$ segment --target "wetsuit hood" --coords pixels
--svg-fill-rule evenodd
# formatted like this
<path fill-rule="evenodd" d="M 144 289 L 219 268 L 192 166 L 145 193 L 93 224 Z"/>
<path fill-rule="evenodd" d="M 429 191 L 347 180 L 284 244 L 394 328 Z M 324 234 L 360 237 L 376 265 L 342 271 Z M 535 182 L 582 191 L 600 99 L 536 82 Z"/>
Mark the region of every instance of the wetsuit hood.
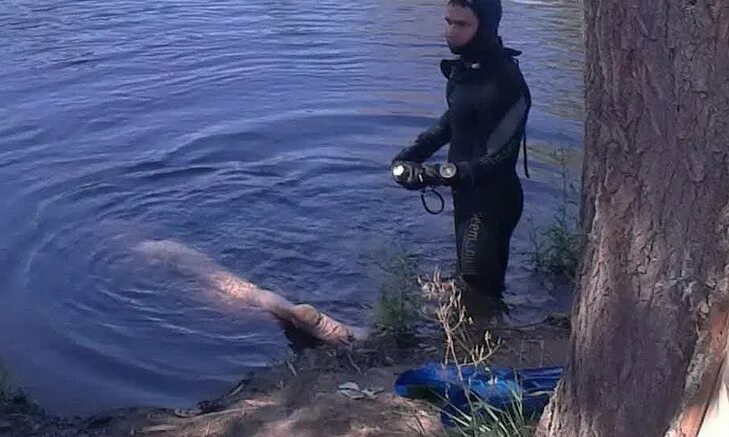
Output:
<path fill-rule="evenodd" d="M 501 48 L 501 41 L 498 37 L 498 29 L 502 14 L 502 9 L 500 0 L 466 0 L 465 2 L 469 8 L 473 10 L 479 21 L 479 23 L 477 31 L 469 42 L 462 46 L 457 47 L 449 46 L 450 50 L 455 54 L 460 55 L 464 60 L 472 62 L 478 62 L 486 60 L 495 53 L 499 52 Z"/>

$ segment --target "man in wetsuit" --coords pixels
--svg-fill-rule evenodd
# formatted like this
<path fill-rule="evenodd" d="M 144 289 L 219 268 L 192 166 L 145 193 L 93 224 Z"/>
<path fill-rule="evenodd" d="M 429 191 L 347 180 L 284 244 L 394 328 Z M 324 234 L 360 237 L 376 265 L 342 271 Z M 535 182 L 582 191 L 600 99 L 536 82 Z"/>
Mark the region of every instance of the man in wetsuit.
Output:
<path fill-rule="evenodd" d="M 515 58 L 520 52 L 504 47 L 497 32 L 502 12 L 500 0 L 449 0 L 446 12 L 446 39 L 451 50 L 459 58 L 441 61 L 441 71 L 447 79 L 446 93 L 448 109 L 432 127 L 419 135 L 412 145 L 403 149 L 393 160 L 392 167 L 396 181 L 406 189 L 419 190 L 429 186 L 448 186 L 452 189 L 459 274 L 472 288 L 490 294 L 501 295 L 508 262 L 511 235 L 521 216 L 523 207 L 523 195 L 520 181 L 515 169 L 531 103 L 530 94 Z M 450 143 L 447 164 L 422 164 L 446 143 Z"/>

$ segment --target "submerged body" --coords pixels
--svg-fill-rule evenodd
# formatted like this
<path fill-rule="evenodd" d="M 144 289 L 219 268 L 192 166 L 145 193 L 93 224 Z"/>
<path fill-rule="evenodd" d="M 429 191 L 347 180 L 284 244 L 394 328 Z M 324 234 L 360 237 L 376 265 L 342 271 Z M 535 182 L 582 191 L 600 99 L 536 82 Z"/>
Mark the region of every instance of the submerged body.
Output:
<path fill-rule="evenodd" d="M 364 331 L 342 323 L 319 311 L 311 305 L 293 303 L 276 293 L 261 288 L 252 283 L 241 278 L 228 271 L 209 257 L 183 244 L 170 240 L 155 240 L 141 242 L 135 249 L 151 259 L 165 264 L 179 273 L 198 281 L 215 292 L 222 294 L 224 298 L 232 298 L 244 305 L 266 311 L 297 329 L 330 344 L 348 344 L 365 336 Z"/>

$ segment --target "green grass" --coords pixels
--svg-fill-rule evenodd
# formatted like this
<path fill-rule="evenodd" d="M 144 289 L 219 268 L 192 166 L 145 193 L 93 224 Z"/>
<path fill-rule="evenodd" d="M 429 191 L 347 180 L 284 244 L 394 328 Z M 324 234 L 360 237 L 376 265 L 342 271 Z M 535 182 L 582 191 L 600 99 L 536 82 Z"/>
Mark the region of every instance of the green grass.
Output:
<path fill-rule="evenodd" d="M 474 322 L 467 314 L 461 298 L 461 291 L 454 280 L 445 281 L 440 279 L 440 274 L 437 270 L 432 278 L 424 281 L 423 291 L 425 298 L 436 303 L 436 317 L 443 335 L 444 347 L 443 364 L 458 366 L 458 384 L 468 393 L 469 382 L 459 370 L 464 366 L 488 367 L 495 352 L 501 347 L 501 343 L 493 339 L 489 331 L 479 332 L 474 328 Z M 498 410 L 474 396 L 468 397 L 468 412 L 458 411 L 445 399 L 434 399 L 441 413 L 447 415 L 454 426 L 446 430 L 450 437 L 525 437 L 532 436 L 534 432 L 534 418 L 525 417 L 519 395 L 515 394 L 511 408 L 505 411 Z"/>
<path fill-rule="evenodd" d="M 470 413 L 458 412 L 449 416 L 456 426 L 447 433 L 452 437 L 529 437 L 534 436 L 535 420 L 525 417 L 522 407 L 521 402 L 517 401 L 507 410 L 499 410 L 483 402 L 476 400 L 471 403 Z"/>
<path fill-rule="evenodd" d="M 582 238 L 579 231 L 578 202 L 577 189 L 568 169 L 568 152 L 563 149 L 554 153 L 553 159 L 560 165 L 562 183 L 560 203 L 553 217 L 553 222 L 542 229 L 534 228 L 530 235 L 533 245 L 532 262 L 536 270 L 565 277 L 571 280 L 576 280 L 582 255 Z"/>
<path fill-rule="evenodd" d="M 2 362 L 0 362 L 0 401 L 6 401 L 14 395 L 14 390 L 12 387 L 8 370 Z"/>
<path fill-rule="evenodd" d="M 374 257 L 380 270 L 379 275 L 379 295 L 375 311 L 375 325 L 379 331 L 399 337 L 407 336 L 413 333 L 417 325 L 421 320 L 421 302 L 417 279 L 418 263 L 415 257 L 401 251 L 387 253 L 383 252 Z"/>
<path fill-rule="evenodd" d="M 18 387 L 12 379 L 11 375 L 5 364 L 0 360 L 0 405 L 5 405 L 11 403 L 17 404 L 30 405 L 31 401 L 23 390 Z"/>
<path fill-rule="evenodd" d="M 535 230 L 532 234 L 532 240 L 534 247 L 534 251 L 532 255 L 532 262 L 537 270 L 566 277 L 574 281 L 577 277 L 582 250 L 581 245 L 581 237 L 564 213 L 560 209 L 553 223 L 542 230 Z"/>

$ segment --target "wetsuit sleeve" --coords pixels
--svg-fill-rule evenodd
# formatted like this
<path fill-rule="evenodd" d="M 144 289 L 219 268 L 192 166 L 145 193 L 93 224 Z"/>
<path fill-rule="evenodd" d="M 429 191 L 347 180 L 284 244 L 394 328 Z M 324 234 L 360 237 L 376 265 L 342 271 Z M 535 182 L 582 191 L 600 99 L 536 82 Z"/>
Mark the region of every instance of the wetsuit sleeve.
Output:
<path fill-rule="evenodd" d="M 482 134 L 484 143 L 481 149 L 486 152 L 472 160 L 455 163 L 461 176 L 458 181 L 460 185 L 472 185 L 496 172 L 515 165 L 519 153 L 520 141 L 523 137 L 524 128 L 531 103 L 528 90 L 513 94 L 510 102 L 506 103 L 498 91 L 493 88 L 491 93 L 486 93 L 480 102 L 478 114 L 481 125 L 491 125 L 490 129 Z M 497 121 L 493 122 L 493 112 L 504 107 L 508 108 Z"/>
<path fill-rule="evenodd" d="M 439 149 L 450 141 L 451 135 L 449 120 L 449 110 L 446 110 L 436 123 L 430 128 L 418 135 L 416 139 L 412 145 L 403 149 L 392 161 L 407 161 L 421 163 L 430 157 Z"/>

